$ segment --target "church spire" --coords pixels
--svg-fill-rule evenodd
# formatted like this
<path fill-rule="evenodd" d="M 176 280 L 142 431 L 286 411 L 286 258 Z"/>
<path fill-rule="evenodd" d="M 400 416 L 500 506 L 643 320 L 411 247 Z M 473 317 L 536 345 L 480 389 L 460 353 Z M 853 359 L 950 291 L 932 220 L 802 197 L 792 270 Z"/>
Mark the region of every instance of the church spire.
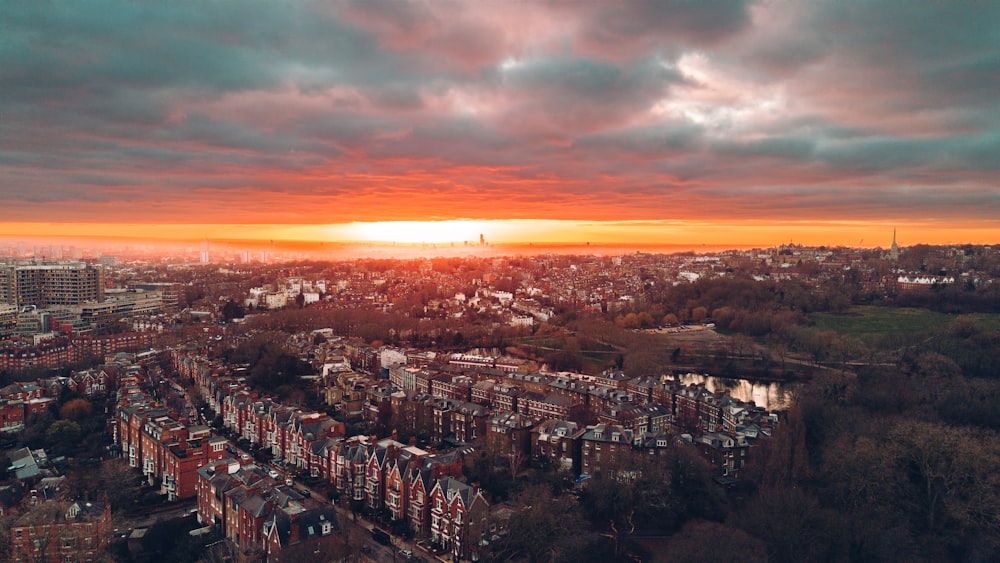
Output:
<path fill-rule="evenodd" d="M 894 227 L 893 234 L 893 238 L 889 253 L 889 257 L 893 260 L 898 260 L 899 256 L 899 248 L 897 244 L 896 237 L 896 230 Z"/>

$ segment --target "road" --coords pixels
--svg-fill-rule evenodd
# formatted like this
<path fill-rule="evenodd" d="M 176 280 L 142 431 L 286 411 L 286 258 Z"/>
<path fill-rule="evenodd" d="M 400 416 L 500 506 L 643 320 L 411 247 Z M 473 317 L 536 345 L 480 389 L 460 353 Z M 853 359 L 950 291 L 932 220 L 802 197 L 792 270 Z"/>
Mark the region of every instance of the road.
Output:
<path fill-rule="evenodd" d="M 160 522 L 184 517 L 192 513 L 192 510 L 196 508 L 196 502 L 193 498 L 163 509 L 152 508 L 144 514 L 129 516 L 124 516 L 116 525 L 115 533 L 119 536 L 130 533 L 133 530 L 143 528 L 149 528 Z"/>

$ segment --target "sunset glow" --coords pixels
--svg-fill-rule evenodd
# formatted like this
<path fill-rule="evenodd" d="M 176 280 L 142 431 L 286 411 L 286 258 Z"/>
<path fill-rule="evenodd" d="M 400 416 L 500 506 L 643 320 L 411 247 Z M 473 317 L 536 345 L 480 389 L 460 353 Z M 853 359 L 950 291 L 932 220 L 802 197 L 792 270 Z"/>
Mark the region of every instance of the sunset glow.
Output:
<path fill-rule="evenodd" d="M 519 220 L 479 221 L 391 221 L 317 225 L 224 224 L 219 225 L 167 224 L 4 224 L 0 236 L 17 238 L 76 237 L 158 241 L 194 241 L 217 240 L 258 242 L 279 241 L 311 241 L 321 243 L 375 243 L 380 244 L 478 246 L 481 233 L 487 245 L 573 245 L 634 246 L 638 248 L 677 247 L 696 249 L 703 245 L 718 248 L 764 247 L 787 243 L 863 247 L 888 247 L 895 229 L 901 244 L 990 244 L 996 240 L 997 227 L 989 223 L 956 225 L 931 222 L 876 223 L 858 222 L 789 222 L 782 225 L 747 222 L 738 223 L 631 221 L 612 222 L 541 220 Z"/>
<path fill-rule="evenodd" d="M 382 221 L 384 222 L 354 223 L 345 227 L 335 228 L 335 230 L 344 233 L 340 240 L 349 240 L 383 242 L 420 243 L 438 243 L 469 242 L 478 243 L 478 233 L 482 233 L 485 223 L 477 221 Z"/>
<path fill-rule="evenodd" d="M 5 7 L 0 73 L 4 94 L 0 133 L 0 235 L 331 241 L 413 244 L 487 244 L 774 245 L 786 242 L 886 246 L 895 227 L 902 243 L 1000 242 L 1000 78 L 995 65 L 1000 48 L 989 22 L 1000 20 L 1000 4 L 860 3 L 844 10 L 838 1 L 770 3 L 744 2 L 505 3 L 461 2 L 214 2 L 209 10 L 168 3 L 147 5 L 109 0 L 50 9 L 44 3 L 18 2 Z"/>

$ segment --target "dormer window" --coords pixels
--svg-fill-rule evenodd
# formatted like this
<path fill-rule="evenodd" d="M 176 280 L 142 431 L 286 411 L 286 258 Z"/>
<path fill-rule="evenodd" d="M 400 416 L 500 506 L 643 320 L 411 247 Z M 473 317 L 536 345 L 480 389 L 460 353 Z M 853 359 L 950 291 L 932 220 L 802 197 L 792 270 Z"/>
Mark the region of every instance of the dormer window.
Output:
<path fill-rule="evenodd" d="M 615 431 L 612 435 L 612 441 L 614 442 L 618 442 L 620 437 L 620 434 L 616 432 Z"/>

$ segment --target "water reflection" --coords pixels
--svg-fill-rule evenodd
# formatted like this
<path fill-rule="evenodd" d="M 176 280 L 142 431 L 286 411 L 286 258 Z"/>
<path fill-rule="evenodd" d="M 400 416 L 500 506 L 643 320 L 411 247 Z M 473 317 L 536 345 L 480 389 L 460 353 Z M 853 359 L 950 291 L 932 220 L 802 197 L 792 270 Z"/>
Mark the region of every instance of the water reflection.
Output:
<path fill-rule="evenodd" d="M 711 392 L 727 391 L 733 398 L 746 402 L 753 401 L 757 406 L 761 406 L 770 411 L 788 409 L 793 399 L 793 384 L 787 384 L 776 382 L 761 382 L 742 379 L 725 378 L 699 374 L 688 373 L 679 375 L 674 378 L 684 385 L 695 384 L 704 384 L 707 390 Z"/>

